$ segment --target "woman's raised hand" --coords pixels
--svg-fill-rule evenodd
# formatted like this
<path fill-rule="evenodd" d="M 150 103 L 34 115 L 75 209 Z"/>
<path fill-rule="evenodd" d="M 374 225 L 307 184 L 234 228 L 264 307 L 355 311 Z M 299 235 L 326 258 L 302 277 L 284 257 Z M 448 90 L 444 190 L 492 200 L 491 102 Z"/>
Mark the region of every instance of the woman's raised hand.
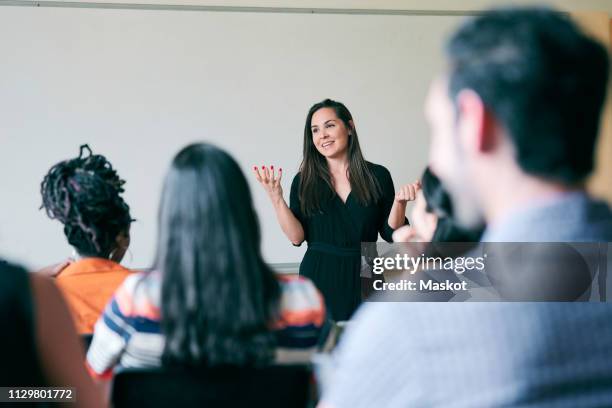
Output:
<path fill-rule="evenodd" d="M 282 177 L 282 168 L 278 169 L 278 172 L 275 173 L 274 167 L 273 165 L 269 167 L 263 166 L 259 169 L 256 165 L 253 168 L 257 181 L 262 185 L 272 200 L 275 201 L 283 198 L 283 194 L 282 187 L 280 182 Z"/>
<path fill-rule="evenodd" d="M 283 192 L 281 184 L 282 172 L 282 167 L 276 173 L 273 166 L 268 167 L 264 166 L 260 168 L 254 165 L 253 169 L 256 179 L 264 188 L 271 200 L 278 220 L 282 230 L 291 242 L 295 245 L 300 245 L 305 239 L 304 229 L 300 222 L 295 216 L 283 198 Z"/>
<path fill-rule="evenodd" d="M 400 188 L 397 192 L 395 196 L 395 201 L 397 201 L 404 204 L 410 201 L 415 201 L 417 193 L 421 188 L 421 184 L 419 180 L 414 183 L 405 185 Z"/>

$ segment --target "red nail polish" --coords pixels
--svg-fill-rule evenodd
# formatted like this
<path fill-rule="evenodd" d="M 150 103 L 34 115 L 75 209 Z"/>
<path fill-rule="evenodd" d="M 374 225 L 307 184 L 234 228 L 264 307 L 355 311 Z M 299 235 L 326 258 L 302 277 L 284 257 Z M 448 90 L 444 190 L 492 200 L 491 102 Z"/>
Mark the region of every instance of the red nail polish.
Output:
<path fill-rule="evenodd" d="M 254 166 L 253 169 L 256 170 L 257 170 L 257 166 Z"/>
<path fill-rule="evenodd" d="M 282 172 L 282 168 L 279 168 L 279 171 Z"/>
<path fill-rule="evenodd" d="M 271 169 L 274 169 L 274 166 L 272 164 Z"/>
<path fill-rule="evenodd" d="M 265 166 L 262 166 L 262 169 L 265 169 Z"/>

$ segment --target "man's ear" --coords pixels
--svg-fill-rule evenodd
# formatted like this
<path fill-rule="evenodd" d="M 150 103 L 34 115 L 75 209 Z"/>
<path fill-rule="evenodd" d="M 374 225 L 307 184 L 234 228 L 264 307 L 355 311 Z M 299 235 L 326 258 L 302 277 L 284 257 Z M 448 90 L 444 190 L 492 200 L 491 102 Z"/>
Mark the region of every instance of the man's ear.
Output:
<path fill-rule="evenodd" d="M 483 153 L 489 151 L 494 147 L 495 143 L 497 124 L 496 120 L 492 113 L 488 110 L 480 96 L 472 90 L 467 89 L 459 92 L 456 99 L 456 103 L 460 118 L 460 133 L 466 148 L 473 152 L 479 152 Z"/>

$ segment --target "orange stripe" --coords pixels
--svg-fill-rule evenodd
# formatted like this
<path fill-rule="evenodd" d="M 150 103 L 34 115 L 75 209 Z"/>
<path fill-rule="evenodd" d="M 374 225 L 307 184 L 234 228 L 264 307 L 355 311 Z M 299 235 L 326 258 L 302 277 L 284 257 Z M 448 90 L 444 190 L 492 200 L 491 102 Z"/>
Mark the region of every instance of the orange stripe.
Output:
<path fill-rule="evenodd" d="M 147 301 L 144 305 L 137 307 L 137 315 L 143 317 L 144 317 L 150 320 L 159 320 L 160 318 L 160 312 L 158 308 L 156 307 L 151 303 Z"/>
<path fill-rule="evenodd" d="M 283 327 L 292 326 L 303 326 L 309 324 L 313 324 L 318 326 L 322 325 L 324 320 L 325 314 L 321 309 L 306 309 L 308 310 L 290 311 L 283 311 L 279 320 L 278 324 Z"/>
<path fill-rule="evenodd" d="M 287 274 L 285 275 L 277 275 L 277 279 L 284 282 L 299 281 L 305 281 L 305 278 L 302 276 L 295 274 Z"/>
<path fill-rule="evenodd" d="M 133 295 L 129 293 L 125 287 L 122 285 L 115 295 L 115 299 L 122 314 L 127 317 L 144 317 L 153 320 L 159 320 L 160 316 L 160 312 L 158 308 L 146 299 L 144 299 L 143 304 L 137 305 L 135 304 Z"/>
<path fill-rule="evenodd" d="M 85 366 L 88 372 L 91 377 L 97 380 L 108 380 L 112 379 L 113 375 L 113 368 L 110 368 L 101 374 L 97 373 L 89 364 L 88 362 L 85 362 Z"/>
<path fill-rule="evenodd" d="M 114 297 L 118 305 L 120 311 L 126 316 L 132 316 L 134 310 L 132 297 L 125 287 L 125 285 L 121 285 L 116 292 Z"/>

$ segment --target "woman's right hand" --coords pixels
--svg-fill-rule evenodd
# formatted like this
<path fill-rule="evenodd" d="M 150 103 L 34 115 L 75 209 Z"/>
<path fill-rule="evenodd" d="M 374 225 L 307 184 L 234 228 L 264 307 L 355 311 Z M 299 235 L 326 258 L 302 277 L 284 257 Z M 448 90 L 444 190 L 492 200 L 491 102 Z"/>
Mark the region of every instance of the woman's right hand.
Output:
<path fill-rule="evenodd" d="M 282 169 L 279 169 L 276 175 L 273 166 L 268 167 L 264 166 L 260 168 L 254 165 L 253 169 L 257 180 L 264 188 L 271 200 L 276 213 L 277 218 L 282 229 L 285 234 L 294 245 L 299 245 L 304 241 L 305 237 L 304 229 L 301 223 L 295 216 L 283 198 L 283 192 L 281 184 L 282 173 Z"/>
<path fill-rule="evenodd" d="M 277 174 L 275 176 L 274 166 L 270 166 L 268 169 L 266 166 L 262 166 L 261 169 L 254 165 L 254 170 L 255 176 L 257 180 L 264 188 L 271 200 L 275 203 L 283 199 L 283 194 L 282 187 L 280 182 L 282 177 L 282 168 L 279 169 Z"/>

